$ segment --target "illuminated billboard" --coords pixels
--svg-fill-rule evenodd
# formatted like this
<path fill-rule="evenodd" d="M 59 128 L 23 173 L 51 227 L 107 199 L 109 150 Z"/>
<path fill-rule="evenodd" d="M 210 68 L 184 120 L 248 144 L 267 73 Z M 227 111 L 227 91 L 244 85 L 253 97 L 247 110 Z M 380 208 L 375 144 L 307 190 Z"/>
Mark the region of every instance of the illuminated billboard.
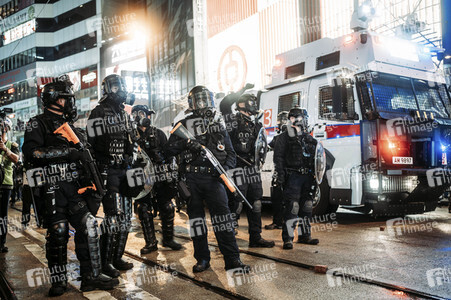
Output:
<path fill-rule="evenodd" d="M 29 35 L 35 32 L 36 28 L 36 24 L 35 19 L 33 19 L 29 21 L 4 32 L 4 45 L 6 45 Z"/>

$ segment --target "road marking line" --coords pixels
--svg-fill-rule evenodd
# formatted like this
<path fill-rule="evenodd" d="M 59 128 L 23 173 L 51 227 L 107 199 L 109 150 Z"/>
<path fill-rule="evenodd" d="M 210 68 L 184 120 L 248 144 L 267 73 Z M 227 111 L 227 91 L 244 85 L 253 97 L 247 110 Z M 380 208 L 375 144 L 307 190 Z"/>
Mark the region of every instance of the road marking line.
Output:
<path fill-rule="evenodd" d="M 21 233 L 14 230 L 9 229 L 8 232 L 10 235 L 16 239 L 23 237 L 24 237 L 22 233 L 21 235 Z"/>
<path fill-rule="evenodd" d="M 119 285 L 114 288 L 126 294 L 128 299 L 158 300 L 159 298 L 155 296 L 140 288 L 133 283 L 119 277 Z M 47 262 L 44 249 L 36 244 L 34 244 L 36 247 L 30 246 L 38 253 L 40 253 L 39 257 L 33 252 L 29 250 L 32 254 L 46 266 Z M 101 299 L 98 294 L 100 293 L 104 293 L 111 297 L 113 297 L 110 294 L 104 291 L 93 291 L 83 293 L 83 297 L 84 296 L 91 300 Z M 31 228 L 27 228 L 26 232 L 35 238 L 44 243 L 46 242 L 45 237 Z M 78 263 L 76 256 L 74 252 L 68 249 L 67 251 L 70 259 L 70 263 L 68 266 L 68 271 L 73 272 L 76 270 L 71 269 L 73 263 Z M 79 281 L 73 281 L 70 278 L 69 283 L 78 289 L 79 289 L 80 285 Z M 133 259 L 134 264 L 141 264 L 141 263 Z M 35 249 L 38 247 L 40 249 Z"/>

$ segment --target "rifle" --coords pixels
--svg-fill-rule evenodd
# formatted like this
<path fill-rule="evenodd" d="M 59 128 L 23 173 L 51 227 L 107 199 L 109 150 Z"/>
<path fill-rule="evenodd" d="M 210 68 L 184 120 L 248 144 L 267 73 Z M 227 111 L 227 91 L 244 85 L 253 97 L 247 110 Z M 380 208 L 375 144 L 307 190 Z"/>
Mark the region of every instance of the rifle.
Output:
<path fill-rule="evenodd" d="M 220 175 L 220 177 L 226 186 L 229 190 L 235 197 L 239 197 L 250 209 L 253 209 L 252 205 L 248 201 L 235 184 L 232 178 L 228 174 L 220 163 L 217 159 L 208 148 L 202 145 L 202 151 L 205 156 L 210 162 Z M 183 123 L 178 123 L 169 133 L 174 134 L 179 137 L 186 140 L 195 140 L 195 137 L 181 124 Z"/>
<path fill-rule="evenodd" d="M 82 194 L 89 189 L 95 191 L 102 198 L 106 193 L 106 189 L 103 182 L 101 174 L 89 150 L 85 145 L 83 145 L 72 129 L 67 122 L 54 131 L 55 134 L 59 134 L 68 141 L 73 143 L 76 147 L 82 151 L 82 164 L 85 169 L 90 176 L 92 185 L 78 189 L 78 194 Z"/>

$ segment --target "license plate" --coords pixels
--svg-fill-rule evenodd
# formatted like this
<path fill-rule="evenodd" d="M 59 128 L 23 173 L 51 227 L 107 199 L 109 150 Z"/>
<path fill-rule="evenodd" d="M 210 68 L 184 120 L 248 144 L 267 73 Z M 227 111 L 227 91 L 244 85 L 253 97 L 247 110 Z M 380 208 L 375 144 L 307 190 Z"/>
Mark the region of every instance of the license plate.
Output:
<path fill-rule="evenodd" d="M 393 157 L 393 164 L 413 164 L 413 157 Z"/>

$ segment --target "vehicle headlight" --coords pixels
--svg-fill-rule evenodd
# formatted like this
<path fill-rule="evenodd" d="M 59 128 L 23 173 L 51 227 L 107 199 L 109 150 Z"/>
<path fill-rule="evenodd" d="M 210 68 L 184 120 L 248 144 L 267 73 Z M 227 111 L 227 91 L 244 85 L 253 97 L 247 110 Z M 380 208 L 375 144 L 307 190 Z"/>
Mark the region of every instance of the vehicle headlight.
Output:
<path fill-rule="evenodd" d="M 379 182 L 378 178 L 371 178 L 370 181 L 370 188 L 373 189 L 378 189 L 379 187 Z"/>

